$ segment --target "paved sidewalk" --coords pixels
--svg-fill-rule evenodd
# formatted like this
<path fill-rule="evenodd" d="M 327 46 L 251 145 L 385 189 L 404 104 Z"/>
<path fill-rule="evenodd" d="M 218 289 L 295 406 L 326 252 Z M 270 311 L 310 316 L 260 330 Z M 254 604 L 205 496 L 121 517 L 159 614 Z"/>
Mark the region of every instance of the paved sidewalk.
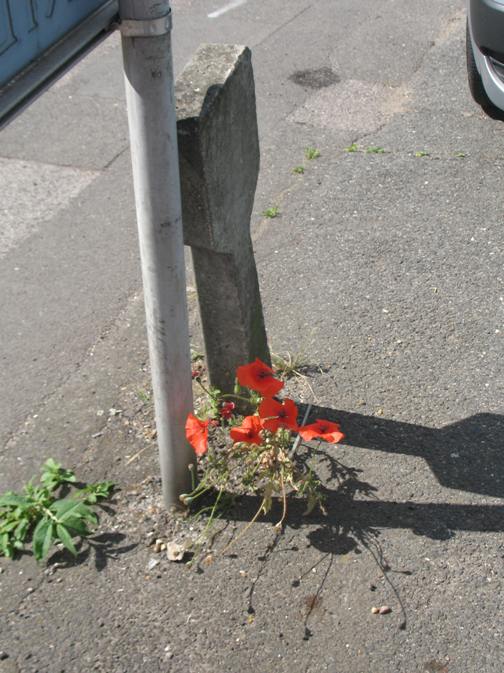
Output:
<path fill-rule="evenodd" d="M 276 538 L 271 520 L 257 522 L 228 555 L 215 554 L 213 563 L 189 568 L 152 552 L 151 536 L 167 539 L 190 530 L 162 511 L 151 402 L 145 402 L 149 384 L 142 304 L 135 271 L 128 271 L 129 297 L 83 364 L 63 377 L 56 391 L 9 441 L 2 462 L 6 483 L 16 485 L 50 455 L 76 467 L 82 479 L 112 478 L 121 488 L 109 513 L 104 513 L 96 543 L 82 547 L 76 563 L 59 553 L 40 567 L 27 555 L 14 563 L 0 559 L 0 649 L 9 656 L 0 662 L 0 673 L 162 672 L 185 673 L 307 673 L 501 673 L 504 667 L 502 607 L 504 568 L 504 376 L 502 370 L 504 232 L 498 180 L 503 167 L 502 123 L 488 118 L 468 99 L 463 65 L 465 20 L 460 2 L 447 2 L 430 46 L 419 57 L 414 44 L 404 43 L 405 71 L 389 72 L 393 86 L 354 74 L 316 90 L 289 111 L 262 151 L 262 171 L 254 218 L 254 239 L 270 343 L 276 352 L 303 352 L 316 373 L 289 383 L 289 393 L 302 403 L 313 402 L 313 414 L 339 420 L 347 436 L 345 445 L 327 448 L 313 459 L 328 489 L 328 515 L 305 518 L 294 504 L 283 536 Z M 100 186 L 127 220 L 130 195 L 118 191 L 128 170 L 124 147 Z M 244 499 L 215 543 L 216 551 L 250 517 L 254 503 Z M 81 164 L 84 171 L 101 170 L 112 149 L 105 147 Z M 201 347 L 193 290 L 189 288 L 193 342 Z M 320 64 L 341 74 L 336 46 Z M 401 3 L 387 3 L 380 11 L 391 26 Z M 74 86 L 89 86 L 85 61 L 75 76 Z M 271 221 L 259 215 L 269 205 L 278 205 L 281 216 Z M 303 157 L 306 146 L 317 146 L 321 157 L 310 162 Z M 373 615 L 370 608 L 389 605 L 390 614 Z M 305 174 L 292 174 L 293 166 L 304 164 Z M 16 472 L 18 455 L 27 457 Z M 405 28 L 413 41 L 414 25 Z M 358 152 L 344 151 L 355 142 Z"/>

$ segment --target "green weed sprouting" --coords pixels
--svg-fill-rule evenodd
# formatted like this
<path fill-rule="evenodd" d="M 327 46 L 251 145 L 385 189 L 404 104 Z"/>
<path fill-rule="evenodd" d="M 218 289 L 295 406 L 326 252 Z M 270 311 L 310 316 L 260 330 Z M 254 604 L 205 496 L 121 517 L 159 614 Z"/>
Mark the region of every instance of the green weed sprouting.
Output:
<path fill-rule="evenodd" d="M 307 147 L 305 150 L 305 155 L 306 159 L 311 160 L 313 160 L 320 157 L 321 155 L 320 151 L 317 148 L 313 147 Z"/>
<path fill-rule="evenodd" d="M 277 217 L 280 213 L 279 207 L 277 206 L 272 206 L 263 211 L 263 216 L 272 219 Z"/>
<path fill-rule="evenodd" d="M 54 544 L 61 543 L 73 556 L 77 554 L 74 538 L 78 537 L 85 538 L 92 534 L 90 528 L 98 525 L 98 518 L 92 507 L 98 502 L 109 498 L 115 488 L 113 482 L 107 481 L 90 484 L 83 487 L 77 486 L 74 472 L 66 469 L 52 459 L 48 459 L 43 466 L 39 484 L 35 485 L 32 478 L 24 487 L 20 493 L 9 491 L 0 496 L 0 554 L 12 559 L 17 552 L 23 551 L 26 545 L 31 543 L 34 556 L 38 560 L 45 558 Z"/>

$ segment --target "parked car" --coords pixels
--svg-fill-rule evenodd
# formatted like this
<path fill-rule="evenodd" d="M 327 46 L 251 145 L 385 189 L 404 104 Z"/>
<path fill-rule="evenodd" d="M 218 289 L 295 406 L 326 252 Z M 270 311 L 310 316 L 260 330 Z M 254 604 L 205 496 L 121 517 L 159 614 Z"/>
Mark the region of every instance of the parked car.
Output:
<path fill-rule="evenodd" d="M 475 101 L 491 114 L 498 111 L 504 112 L 504 0 L 468 0 L 468 12 L 466 42 L 468 83 L 472 95 Z"/>

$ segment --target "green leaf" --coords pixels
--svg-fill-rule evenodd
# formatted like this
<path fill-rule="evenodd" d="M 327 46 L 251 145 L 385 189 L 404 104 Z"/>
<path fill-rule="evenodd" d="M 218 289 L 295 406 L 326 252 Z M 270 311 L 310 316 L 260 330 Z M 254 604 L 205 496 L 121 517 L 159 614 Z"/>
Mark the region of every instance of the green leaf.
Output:
<path fill-rule="evenodd" d="M 51 522 L 47 517 L 42 517 L 39 521 L 34 531 L 32 540 L 33 546 L 33 552 L 36 559 L 39 560 L 43 557 L 43 549 L 45 544 L 46 536 L 48 532 Z"/>
<path fill-rule="evenodd" d="M 1 553 L 8 558 L 12 558 L 13 554 L 13 549 L 9 539 L 9 535 L 6 533 L 0 535 L 0 549 Z"/>
<path fill-rule="evenodd" d="M 85 521 L 82 519 L 74 517 L 70 517 L 65 520 L 65 526 L 73 536 L 78 535 L 84 537 L 89 536 L 90 532 L 86 525 Z"/>
<path fill-rule="evenodd" d="M 82 503 L 82 510 L 81 515 L 83 519 L 89 522 L 95 526 L 98 522 L 98 518 L 97 516 L 86 504 Z"/>
<path fill-rule="evenodd" d="M 98 497 L 96 493 L 92 492 L 89 492 L 85 497 L 83 501 L 87 504 L 89 505 L 93 505 L 97 503 L 98 499 Z"/>
<path fill-rule="evenodd" d="M 33 486 L 31 479 L 23 489 L 26 495 L 25 497 L 28 508 L 40 504 L 44 504 L 44 507 L 51 499 L 50 491 L 47 487 Z"/>
<path fill-rule="evenodd" d="M 53 541 L 54 535 L 54 522 L 51 521 L 47 529 L 43 542 L 41 552 L 41 558 L 46 557 Z"/>
<path fill-rule="evenodd" d="M 42 467 L 43 470 L 52 471 L 58 471 L 61 467 L 62 466 L 51 458 L 50 458 L 45 461 L 45 462 Z"/>
<path fill-rule="evenodd" d="M 14 538 L 19 541 L 23 541 L 25 538 L 28 531 L 29 523 L 30 523 L 28 519 L 22 519 L 18 524 L 17 528 L 14 532 Z"/>
<path fill-rule="evenodd" d="M 0 497 L 0 507 L 25 507 L 29 505 L 25 497 L 20 495 L 13 492 L 8 492 Z"/>
<path fill-rule="evenodd" d="M 75 482 L 76 478 L 73 471 L 65 469 L 51 458 L 43 464 L 42 471 L 41 481 L 44 485 L 47 488 L 51 491 L 56 489 L 60 485 L 65 482 Z"/>
<path fill-rule="evenodd" d="M 80 518 L 88 521 L 93 524 L 97 524 L 97 517 L 93 512 L 84 502 L 75 500 L 67 497 L 66 499 L 54 502 L 50 507 L 50 511 L 54 513 L 58 519 L 59 523 L 65 522 L 70 518 Z"/>
<path fill-rule="evenodd" d="M 75 556 L 77 555 L 77 551 L 70 535 L 66 528 L 60 524 L 56 524 L 56 532 L 58 537 L 66 549 Z"/>
<path fill-rule="evenodd" d="M 114 482 L 110 481 L 106 481 L 102 482 L 98 482 L 87 486 L 80 492 L 86 494 L 84 501 L 89 504 L 93 504 L 100 500 L 108 498 L 111 494 L 115 486 Z"/>
<path fill-rule="evenodd" d="M 359 147 L 357 143 L 352 143 L 351 145 L 343 149 L 347 152 L 350 153 L 354 153 L 359 151 Z"/>
<path fill-rule="evenodd" d="M 308 160 L 312 160 L 320 157 L 321 155 L 320 151 L 314 147 L 307 147 L 305 150 L 305 156 Z"/>
<path fill-rule="evenodd" d="M 19 522 L 16 520 L 11 520 L 13 521 L 9 521 L 1 526 L 2 530 L 2 533 L 8 533 L 12 531 L 17 527 Z"/>
<path fill-rule="evenodd" d="M 70 516 L 81 516 L 81 512 L 83 503 L 70 498 L 66 498 L 61 500 L 58 500 L 51 504 L 50 511 L 56 514 L 57 518 L 61 521 Z"/>

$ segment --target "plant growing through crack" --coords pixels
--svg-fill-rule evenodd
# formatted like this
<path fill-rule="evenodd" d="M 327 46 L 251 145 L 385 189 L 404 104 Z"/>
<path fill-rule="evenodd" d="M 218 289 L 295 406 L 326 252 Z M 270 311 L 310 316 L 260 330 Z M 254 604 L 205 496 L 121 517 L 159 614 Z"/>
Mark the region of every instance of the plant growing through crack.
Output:
<path fill-rule="evenodd" d="M 307 160 L 313 160 L 319 158 L 321 155 L 320 151 L 317 148 L 313 147 L 307 147 L 305 150 L 305 156 Z"/>
<path fill-rule="evenodd" d="M 277 206 L 272 206 L 263 211 L 263 216 L 264 216 L 271 219 L 278 217 L 280 213 L 279 207 Z"/>
<path fill-rule="evenodd" d="M 303 372 L 313 368 L 305 354 L 301 352 L 293 353 L 287 352 L 282 355 L 275 353 L 271 353 L 272 362 L 276 373 L 281 379 L 286 380 L 291 378 L 294 376 L 303 376 Z"/>
<path fill-rule="evenodd" d="M 78 537 L 85 538 L 92 534 L 89 526 L 96 526 L 99 520 L 93 508 L 98 502 L 109 498 L 114 488 L 113 482 L 107 481 L 84 485 L 77 485 L 74 472 L 66 469 L 52 459 L 48 459 L 43 466 L 39 484 L 35 485 L 31 479 L 20 493 L 9 491 L 0 496 L 0 554 L 12 559 L 16 553 L 24 550 L 26 544 L 31 543 L 35 559 L 40 560 L 47 556 L 53 544 L 60 543 L 73 555 L 77 554 L 74 538 Z"/>
<path fill-rule="evenodd" d="M 307 425 L 298 425 L 298 409 L 293 399 L 277 397 L 285 383 L 275 377 L 273 370 L 257 358 L 251 363 L 237 368 L 237 379 L 234 394 L 223 395 L 217 390 L 204 386 L 199 375 L 193 375 L 206 394 L 207 400 L 197 415 L 189 413 L 186 424 L 186 435 L 197 456 L 197 469 L 190 467 L 193 480 L 192 492 L 180 495 L 183 505 L 191 505 L 210 492 L 216 498 L 210 509 L 209 525 L 223 497 L 230 493 L 245 493 L 260 494 L 260 505 L 246 529 L 262 514 L 270 511 L 275 495 L 281 499 L 283 513 L 276 525 L 277 531 L 282 529 L 287 512 L 287 493 L 306 499 L 308 513 L 318 506 L 323 510 L 323 497 L 320 483 L 304 457 L 299 459 L 298 451 L 302 440 L 309 441 L 316 438 L 331 443 L 337 443 L 344 437 L 339 424 L 321 419 Z"/>

